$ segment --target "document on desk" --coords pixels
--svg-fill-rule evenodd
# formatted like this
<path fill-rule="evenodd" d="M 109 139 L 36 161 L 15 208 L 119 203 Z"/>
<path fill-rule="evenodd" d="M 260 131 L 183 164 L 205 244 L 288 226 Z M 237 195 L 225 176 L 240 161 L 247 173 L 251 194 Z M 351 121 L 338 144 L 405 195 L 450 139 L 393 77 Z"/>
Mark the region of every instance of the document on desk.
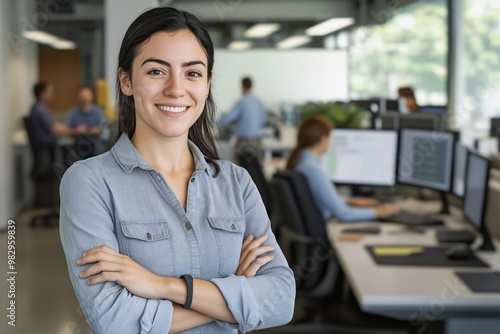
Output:
<path fill-rule="evenodd" d="M 403 247 L 405 246 L 377 246 L 372 249 L 373 253 L 377 256 L 408 256 L 416 254 L 420 254 L 424 252 L 424 248 L 423 247 L 413 246 Z"/>

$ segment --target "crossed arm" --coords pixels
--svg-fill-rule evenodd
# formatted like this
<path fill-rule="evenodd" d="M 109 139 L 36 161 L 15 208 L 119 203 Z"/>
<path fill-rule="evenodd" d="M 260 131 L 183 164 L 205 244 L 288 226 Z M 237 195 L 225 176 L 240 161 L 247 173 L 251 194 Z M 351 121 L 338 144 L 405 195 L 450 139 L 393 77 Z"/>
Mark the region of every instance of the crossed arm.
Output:
<path fill-rule="evenodd" d="M 194 291 L 191 309 L 187 310 L 180 306 L 185 303 L 187 296 L 187 291 L 185 283 L 182 279 L 160 276 L 149 271 L 125 255 L 121 254 L 106 246 L 99 246 L 91 249 L 83 254 L 81 258 L 76 261 L 78 265 L 93 264 L 79 274 L 79 278 L 84 279 L 91 277 L 87 282 L 88 285 L 94 285 L 106 282 L 115 282 L 125 288 L 134 295 L 149 299 L 160 299 L 171 300 L 174 304 L 174 308 L 170 330 L 171 333 L 179 332 L 206 324 L 216 319 L 231 323 L 236 322 L 222 294 L 214 283 L 199 279 L 194 279 Z M 274 246 L 261 246 L 269 238 L 265 235 L 255 239 L 251 234 L 243 242 L 240 260 L 236 275 L 248 277 L 255 277 L 258 269 L 273 259 L 272 255 L 261 256 L 274 250 Z"/>

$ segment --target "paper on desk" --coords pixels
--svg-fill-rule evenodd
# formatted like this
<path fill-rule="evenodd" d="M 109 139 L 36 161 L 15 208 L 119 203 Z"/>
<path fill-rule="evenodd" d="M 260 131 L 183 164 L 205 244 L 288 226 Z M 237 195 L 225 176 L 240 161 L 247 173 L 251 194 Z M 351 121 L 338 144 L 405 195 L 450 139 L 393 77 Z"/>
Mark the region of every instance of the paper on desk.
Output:
<path fill-rule="evenodd" d="M 379 246 L 371 248 L 376 256 L 407 256 L 415 254 L 423 253 L 424 251 L 423 247 L 419 247 L 411 246 L 407 247 L 395 246 Z"/>

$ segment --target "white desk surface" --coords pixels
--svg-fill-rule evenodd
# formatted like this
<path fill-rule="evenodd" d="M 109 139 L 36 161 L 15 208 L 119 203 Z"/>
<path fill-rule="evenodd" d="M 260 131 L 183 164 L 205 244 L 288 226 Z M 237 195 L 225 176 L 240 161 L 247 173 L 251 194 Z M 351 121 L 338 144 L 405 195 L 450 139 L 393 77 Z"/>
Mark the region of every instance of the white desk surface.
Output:
<path fill-rule="evenodd" d="M 328 222 L 328 229 L 329 237 L 334 246 L 339 260 L 359 304 L 364 311 L 406 320 L 426 311 L 438 318 L 464 317 L 493 316 L 500 317 L 500 293 L 472 293 L 453 272 L 457 271 L 488 272 L 493 270 L 500 271 L 500 252 L 477 252 L 478 257 L 489 264 L 492 268 L 466 268 L 406 266 L 377 266 L 364 246 L 369 245 L 437 245 L 435 234 L 436 228 L 428 228 L 424 234 L 410 233 L 400 233 L 404 227 L 400 225 L 384 223 L 380 224 L 376 223 L 343 224 Z M 362 240 L 355 242 L 337 241 L 342 229 L 366 226 L 381 226 L 381 235 L 366 235 Z M 423 213 L 433 207 L 438 208 L 439 204 L 423 204 L 416 201 L 408 201 L 401 206 L 408 208 L 415 208 Z M 452 216 L 443 216 L 446 225 L 450 224 L 458 228 L 464 228 L 463 219 L 455 210 Z M 500 243 L 497 242 L 497 249 L 500 250 Z"/>

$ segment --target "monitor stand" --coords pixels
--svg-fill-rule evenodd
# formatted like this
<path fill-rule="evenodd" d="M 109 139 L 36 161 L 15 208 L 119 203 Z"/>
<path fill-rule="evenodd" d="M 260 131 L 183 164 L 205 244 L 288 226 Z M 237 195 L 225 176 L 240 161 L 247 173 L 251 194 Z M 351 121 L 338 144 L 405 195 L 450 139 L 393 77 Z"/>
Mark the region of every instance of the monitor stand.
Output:
<path fill-rule="evenodd" d="M 483 241 L 482 239 L 482 244 L 478 249 L 478 250 L 483 251 L 495 251 L 495 248 L 490 236 L 489 232 L 486 226 L 486 223 L 483 218 L 483 221 L 479 229 L 479 231 L 481 234 Z"/>
<path fill-rule="evenodd" d="M 439 214 L 450 214 L 448 202 L 447 195 L 447 193 L 442 191 L 441 190 L 440 195 L 442 204 L 441 211 L 440 210 Z"/>

